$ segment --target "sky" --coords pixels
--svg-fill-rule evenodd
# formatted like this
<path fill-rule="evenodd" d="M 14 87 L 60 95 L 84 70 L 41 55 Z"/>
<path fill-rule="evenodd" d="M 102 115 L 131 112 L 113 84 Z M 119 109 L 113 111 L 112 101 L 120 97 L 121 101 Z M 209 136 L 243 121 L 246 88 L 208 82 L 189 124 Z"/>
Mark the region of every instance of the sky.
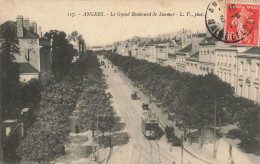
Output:
<path fill-rule="evenodd" d="M 1 24 L 9 20 L 16 21 L 17 15 L 22 15 L 24 19 L 29 17 L 30 21 L 36 21 L 39 28 L 41 25 L 43 33 L 54 29 L 63 31 L 68 34 L 75 30 L 84 36 L 83 37 L 89 46 L 109 44 L 114 42 L 128 39 L 134 36 L 153 37 L 160 34 L 175 32 L 183 28 L 186 28 L 195 32 L 206 32 L 205 20 L 204 16 L 186 16 L 187 12 L 193 15 L 198 12 L 205 14 L 207 7 L 211 0 L 138 0 L 140 1 L 121 0 L 60 0 L 0 0 L 0 24 Z M 119 12 L 123 13 L 134 12 L 154 12 L 158 14 L 157 16 L 124 16 L 126 17 L 117 16 L 111 16 L 111 12 L 115 13 L 115 15 Z M 103 12 L 104 16 L 83 16 L 85 12 Z M 160 12 L 180 14 L 181 11 L 184 16 L 158 16 Z M 75 17 L 68 16 L 68 13 L 74 13 L 78 15 Z"/>

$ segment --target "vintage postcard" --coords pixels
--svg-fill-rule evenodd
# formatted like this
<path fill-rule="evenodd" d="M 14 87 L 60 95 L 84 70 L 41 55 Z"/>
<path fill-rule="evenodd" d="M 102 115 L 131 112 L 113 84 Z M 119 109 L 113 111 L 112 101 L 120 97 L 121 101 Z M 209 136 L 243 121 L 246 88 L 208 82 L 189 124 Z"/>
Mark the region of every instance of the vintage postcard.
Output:
<path fill-rule="evenodd" d="M 254 0 L 53 0 L 0 0 L 0 70 L 1 74 L 0 91 L 0 163 L 13 164 L 19 163 L 24 164 L 260 164 L 260 12 L 260 0 Z"/>

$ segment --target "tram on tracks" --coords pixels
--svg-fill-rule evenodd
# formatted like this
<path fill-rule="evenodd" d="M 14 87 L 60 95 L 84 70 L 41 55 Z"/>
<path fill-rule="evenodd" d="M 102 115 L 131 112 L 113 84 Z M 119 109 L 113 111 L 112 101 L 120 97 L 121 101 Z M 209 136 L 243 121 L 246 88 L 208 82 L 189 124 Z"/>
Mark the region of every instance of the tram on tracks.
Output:
<path fill-rule="evenodd" d="M 157 118 L 153 113 L 152 115 L 150 111 L 144 111 L 141 118 L 141 123 L 142 131 L 144 135 L 147 139 L 158 139 L 159 137 L 159 118 Z"/>

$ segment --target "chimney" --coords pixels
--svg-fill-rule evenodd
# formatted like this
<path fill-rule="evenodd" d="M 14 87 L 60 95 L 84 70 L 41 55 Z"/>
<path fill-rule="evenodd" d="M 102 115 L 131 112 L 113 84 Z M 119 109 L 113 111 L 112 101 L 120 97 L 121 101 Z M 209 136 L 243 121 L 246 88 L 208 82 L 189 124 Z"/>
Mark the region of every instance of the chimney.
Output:
<path fill-rule="evenodd" d="M 17 20 L 17 37 L 19 38 L 23 38 L 24 33 L 23 28 L 23 16 L 22 15 L 18 15 Z"/>
<path fill-rule="evenodd" d="M 28 31 L 29 31 L 30 23 L 30 21 L 27 17 L 24 21 L 24 28 Z"/>
<path fill-rule="evenodd" d="M 33 32 L 37 34 L 37 23 L 34 21 L 32 21 L 32 26 Z"/>
<path fill-rule="evenodd" d="M 39 28 L 39 35 L 41 39 L 42 37 L 42 31 L 40 26 Z"/>

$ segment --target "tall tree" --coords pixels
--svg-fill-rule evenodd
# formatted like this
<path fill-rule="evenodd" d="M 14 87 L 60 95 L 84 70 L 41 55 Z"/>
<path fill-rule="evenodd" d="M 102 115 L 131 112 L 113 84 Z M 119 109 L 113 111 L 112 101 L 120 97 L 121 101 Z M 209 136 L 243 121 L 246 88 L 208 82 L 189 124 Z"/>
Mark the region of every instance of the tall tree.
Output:
<path fill-rule="evenodd" d="M 66 34 L 62 31 L 52 30 L 48 32 L 44 35 L 44 36 L 50 39 L 53 39 L 52 48 L 53 49 L 52 53 L 52 71 L 53 75 L 58 77 L 60 76 L 67 75 L 69 72 L 71 65 L 74 53 L 74 51 L 73 47 L 66 38 Z"/>
<path fill-rule="evenodd" d="M 17 115 L 17 111 L 16 94 L 19 87 L 19 68 L 18 64 L 14 62 L 15 58 L 14 54 L 20 53 L 19 52 L 19 46 L 18 48 L 19 43 L 18 38 L 17 40 L 15 32 L 12 28 L 8 27 L 4 27 L 1 31 L 3 35 L 3 42 L 1 46 L 0 52 L 1 58 L 0 62 L 1 70 L 1 81 L 0 90 L 1 96 L 0 94 L 1 104 L 1 110 L 3 118 L 10 117 L 14 117 Z"/>

